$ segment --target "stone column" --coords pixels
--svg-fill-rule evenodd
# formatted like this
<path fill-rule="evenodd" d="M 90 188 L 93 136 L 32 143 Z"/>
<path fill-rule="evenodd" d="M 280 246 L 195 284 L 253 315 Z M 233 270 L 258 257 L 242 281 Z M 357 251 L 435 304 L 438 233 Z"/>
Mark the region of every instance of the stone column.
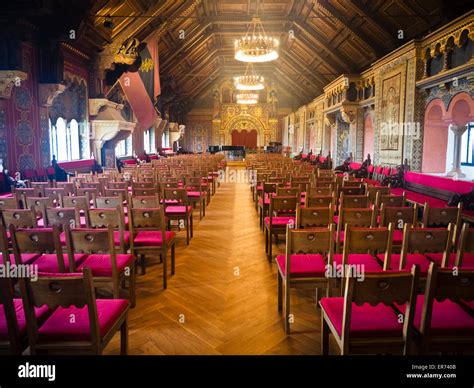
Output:
<path fill-rule="evenodd" d="M 449 124 L 449 128 L 454 134 L 454 138 L 453 161 L 453 166 L 450 172 L 448 172 L 447 176 L 457 176 L 457 178 L 464 178 L 466 175 L 462 172 L 461 167 L 461 151 L 462 141 L 461 143 L 463 133 L 467 130 L 467 125 L 462 126 L 458 126 L 455 124 Z"/>

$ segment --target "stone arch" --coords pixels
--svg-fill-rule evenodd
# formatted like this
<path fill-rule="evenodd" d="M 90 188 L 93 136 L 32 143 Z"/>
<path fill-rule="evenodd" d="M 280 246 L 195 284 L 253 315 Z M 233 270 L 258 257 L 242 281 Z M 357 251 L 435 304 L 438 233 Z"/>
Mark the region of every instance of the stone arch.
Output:
<path fill-rule="evenodd" d="M 229 120 L 224 129 L 224 141 L 226 145 L 231 143 L 231 132 L 235 127 L 239 127 L 239 123 L 249 122 L 252 126 L 245 128 L 248 130 L 252 129 L 256 129 L 258 134 L 257 139 L 257 147 L 263 146 L 264 140 L 265 126 L 260 120 L 253 116 L 246 114 L 236 116 L 230 120 Z"/>
<path fill-rule="evenodd" d="M 443 102 L 438 98 L 431 101 L 426 107 L 424 119 L 423 153 L 422 166 L 422 171 L 432 173 L 445 173 L 448 141 L 448 125 L 446 121 L 446 112 Z M 436 153 L 432 151 L 436 149 Z"/>
<path fill-rule="evenodd" d="M 449 103 L 446 114 L 446 118 L 448 121 L 460 126 L 466 125 L 469 121 L 470 122 L 474 121 L 474 101 L 468 93 L 464 92 L 460 92 L 453 97 Z"/>

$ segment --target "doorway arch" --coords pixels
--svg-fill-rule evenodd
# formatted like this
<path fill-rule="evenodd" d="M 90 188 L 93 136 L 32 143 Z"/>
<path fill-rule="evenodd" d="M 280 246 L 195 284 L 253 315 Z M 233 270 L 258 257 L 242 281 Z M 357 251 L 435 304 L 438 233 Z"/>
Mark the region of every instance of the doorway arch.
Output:
<path fill-rule="evenodd" d="M 227 122 L 224 128 L 224 139 L 225 145 L 232 145 L 232 133 L 234 130 L 238 132 L 245 131 L 249 132 L 255 129 L 256 133 L 256 147 L 262 146 L 264 141 L 264 137 L 265 127 L 260 120 L 253 116 L 249 115 L 240 115 L 236 116 Z"/>

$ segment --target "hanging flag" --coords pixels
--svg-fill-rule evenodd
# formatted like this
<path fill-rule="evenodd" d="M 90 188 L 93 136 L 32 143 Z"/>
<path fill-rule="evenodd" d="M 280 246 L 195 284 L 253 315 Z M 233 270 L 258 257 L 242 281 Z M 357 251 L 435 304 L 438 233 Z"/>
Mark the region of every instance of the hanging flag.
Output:
<path fill-rule="evenodd" d="M 155 106 L 155 102 L 156 98 L 161 92 L 160 86 L 159 69 L 158 44 L 157 39 L 152 36 L 144 42 L 147 45 L 140 51 L 141 64 L 137 72 L 126 72 L 121 75 L 119 81 L 136 116 L 141 129 L 146 130 L 152 127 L 154 121 L 158 116 Z"/>

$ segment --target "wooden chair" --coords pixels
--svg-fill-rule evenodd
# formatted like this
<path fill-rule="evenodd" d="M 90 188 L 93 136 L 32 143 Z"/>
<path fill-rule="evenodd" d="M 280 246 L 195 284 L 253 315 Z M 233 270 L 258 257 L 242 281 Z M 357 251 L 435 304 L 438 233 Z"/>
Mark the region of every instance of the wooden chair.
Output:
<path fill-rule="evenodd" d="M 342 191 L 340 198 L 340 202 L 339 204 L 340 208 L 348 209 L 349 208 L 368 208 L 371 206 L 369 197 L 366 193 L 366 195 L 345 195 Z"/>
<path fill-rule="evenodd" d="M 278 235 L 286 233 L 286 228 L 289 223 L 294 224 L 295 220 L 296 207 L 299 202 L 299 198 L 293 197 L 280 197 L 272 196 L 270 199 L 269 217 L 265 217 L 264 221 L 265 235 L 265 245 L 268 261 L 272 262 L 272 244 L 273 236 L 276 236 L 276 242 L 278 245 Z"/>
<path fill-rule="evenodd" d="M 333 187 L 334 186 L 330 185 L 327 187 L 310 187 L 309 192 L 307 195 L 314 196 L 332 196 L 333 194 Z"/>
<path fill-rule="evenodd" d="M 401 254 L 392 254 L 390 261 L 390 268 L 395 270 L 399 269 L 401 270 L 410 268 L 415 264 L 420 267 L 420 277 L 426 278 L 431 261 L 440 260 L 444 267 L 448 262 L 449 256 L 451 251 L 452 243 L 452 239 L 454 226 L 451 224 L 446 229 L 436 228 L 416 228 L 409 224 L 405 224 L 404 229 L 404 233 Z"/>
<path fill-rule="evenodd" d="M 166 222 L 164 212 L 164 206 L 153 208 L 130 208 L 129 214 L 130 218 L 131 240 L 131 253 L 137 257 L 141 257 L 142 268 L 142 272 L 145 273 L 145 255 L 158 254 L 163 262 L 163 288 L 167 289 L 167 279 L 168 275 L 167 262 L 167 252 L 169 248 L 171 252 L 171 275 L 175 275 L 175 233 L 171 231 L 166 231 Z"/>
<path fill-rule="evenodd" d="M 33 208 L 37 216 L 41 221 L 45 225 L 44 219 L 45 209 L 47 207 L 53 207 L 55 206 L 53 197 L 26 197 L 22 200 L 25 205 L 25 208 Z"/>
<path fill-rule="evenodd" d="M 335 200 L 335 199 L 333 195 L 307 195 L 305 198 L 305 206 L 308 207 L 324 207 L 330 205 L 334 206 Z"/>
<path fill-rule="evenodd" d="M 122 190 L 127 191 L 128 189 L 128 183 L 126 182 L 118 181 L 120 182 L 114 181 L 110 181 L 106 184 L 105 189 L 106 190 Z"/>
<path fill-rule="evenodd" d="M 459 240 L 459 244 L 456 255 L 456 259 L 455 266 L 459 268 L 463 268 L 474 269 L 474 229 L 469 227 L 469 223 L 464 223 L 461 232 Z"/>
<path fill-rule="evenodd" d="M 61 207 L 68 208 L 77 208 L 80 214 L 82 214 L 84 218 L 84 222 L 81 221 L 81 224 L 87 225 L 88 223 L 87 214 L 89 209 L 91 205 L 90 197 L 87 193 L 85 196 L 60 196 L 60 203 Z"/>
<path fill-rule="evenodd" d="M 403 232 L 405 224 L 410 224 L 417 227 L 418 205 L 416 204 L 412 207 L 389 207 L 385 204 L 382 204 L 380 211 L 380 217 L 379 226 L 384 227 L 388 227 L 390 223 L 394 225 L 393 241 L 393 245 L 397 247 L 401 247 L 403 240 Z"/>
<path fill-rule="evenodd" d="M 366 185 L 366 191 L 372 204 L 376 204 L 376 198 L 378 194 L 383 195 L 390 195 L 390 189 L 389 187 L 377 186 L 371 186 L 367 184 Z"/>
<path fill-rule="evenodd" d="M 474 313 L 466 309 L 464 301 L 474 301 L 474 269 L 460 269 L 454 274 L 452 269 L 439 269 L 437 264 L 431 263 L 429 269 L 425 292 L 423 296 L 418 297 L 416 317 L 414 321 L 415 333 L 415 340 L 418 346 L 420 353 L 425 354 L 432 352 L 471 352 L 474 347 Z"/>
<path fill-rule="evenodd" d="M 312 207 L 303 207 L 299 204 L 297 204 L 296 215 L 296 228 L 306 228 L 325 227 L 329 227 L 333 222 L 334 216 L 334 212 L 332 204 L 324 206 Z"/>
<path fill-rule="evenodd" d="M 414 316 L 416 305 L 416 291 L 418 287 L 418 269 L 415 265 L 410 272 L 393 272 L 367 273 L 363 282 L 354 277 L 346 277 L 344 298 L 323 298 L 320 302 L 322 314 L 322 336 L 321 349 L 323 355 L 329 355 L 329 333 L 332 333 L 342 355 L 357 353 L 379 354 L 384 353 L 397 353 L 410 354 L 411 348 Z M 406 303 L 406 311 L 402 322 L 399 318 L 399 314 L 391 307 L 395 303 Z"/>
<path fill-rule="evenodd" d="M 337 190 L 337 196 L 338 198 L 342 195 L 340 194 L 349 195 L 365 195 L 365 188 L 364 186 L 360 184 L 359 186 L 353 187 L 341 187 L 339 186 Z"/>
<path fill-rule="evenodd" d="M 279 196 L 294 196 L 298 198 L 300 198 L 301 192 L 299 188 L 300 187 L 277 187 L 276 190 L 276 195 Z"/>
<path fill-rule="evenodd" d="M 377 207 L 382 207 L 380 206 L 385 205 L 388 207 L 402 207 L 406 206 L 406 194 L 404 191 L 402 195 L 385 195 L 378 192 L 376 196 L 376 200 L 375 202 Z"/>
<path fill-rule="evenodd" d="M 341 207 L 338 218 L 336 240 L 336 253 L 340 253 L 341 247 L 344 242 L 345 233 L 345 228 L 346 224 L 350 226 L 359 227 L 371 227 L 375 226 L 375 218 L 376 214 L 374 205 L 370 208 L 350 208 L 346 209 Z"/>
<path fill-rule="evenodd" d="M 8 228 L 11 225 L 18 228 L 37 228 L 37 219 L 36 214 L 33 207 L 29 209 L 2 209 L 1 213 L 3 225 Z"/>
<path fill-rule="evenodd" d="M 160 207 L 160 199 L 158 195 L 159 194 L 156 194 L 152 196 L 132 196 L 130 193 L 128 202 L 130 207 L 137 208 L 156 208 Z"/>
<path fill-rule="evenodd" d="M 62 196 L 66 196 L 73 195 L 75 192 L 75 187 L 74 183 L 70 182 L 56 182 L 55 184 L 56 188 L 61 189 L 65 192 L 61 193 Z"/>
<path fill-rule="evenodd" d="M 24 264 L 24 255 L 35 254 L 38 256 L 33 263 L 39 272 L 52 273 L 59 273 L 70 272 L 71 268 L 75 268 L 81 264 L 86 258 L 86 254 L 75 254 L 71 256 L 64 254 L 62 248 L 59 236 L 59 230 L 57 226 L 50 228 L 25 228 L 17 229 L 11 224 L 9 229 L 12 242 L 12 247 L 16 265 Z"/>
<path fill-rule="evenodd" d="M 67 275 L 53 275 L 41 277 L 35 282 L 27 278 L 21 281 L 22 294 L 27 322 L 30 351 L 32 355 L 43 354 L 53 355 L 76 354 L 91 354 L 100 355 L 118 330 L 121 334 L 121 355 L 126 355 L 128 350 L 128 329 L 127 322 L 129 306 L 128 301 L 120 299 L 111 300 L 97 299 L 95 297 L 91 272 L 89 268 L 85 268 L 83 274 Z M 35 315 L 35 309 L 44 305 L 53 308 L 62 307 L 57 309 L 41 324 Z M 71 316 L 76 317 L 73 322 Z"/>
<path fill-rule="evenodd" d="M 59 226 L 62 231 L 64 225 L 68 225 L 72 228 L 80 227 L 85 225 L 81 225 L 80 216 L 78 209 L 74 207 L 70 208 L 46 208 L 45 213 L 46 217 L 45 227 Z M 65 238 L 64 240 L 64 246 L 65 244 Z"/>
<path fill-rule="evenodd" d="M 276 194 L 276 191 L 279 184 L 278 183 L 264 182 L 263 185 L 263 189 L 262 193 L 257 202 L 258 206 L 258 210 L 260 215 L 260 225 L 264 231 L 264 218 L 268 215 L 268 211 L 270 206 L 270 199 L 272 195 Z"/>
<path fill-rule="evenodd" d="M 104 188 L 104 196 L 107 197 L 118 197 L 122 198 L 122 202 L 127 200 L 128 196 L 128 191 L 125 189 L 106 188 L 105 190 Z"/>
<path fill-rule="evenodd" d="M 165 189 L 164 193 L 165 207 L 165 215 L 168 219 L 168 229 L 171 230 L 171 220 L 178 220 L 178 231 L 181 228 L 179 222 L 180 220 L 184 220 L 184 224 L 186 231 L 186 239 L 187 245 L 189 245 L 189 241 L 193 236 L 193 221 L 192 206 L 190 206 L 186 189 L 182 188 L 181 189 Z M 171 200 L 176 201 L 176 204 L 166 204 L 166 200 Z"/>
<path fill-rule="evenodd" d="M 287 225 L 286 230 L 286 250 L 285 255 L 278 255 L 275 260 L 278 267 L 278 310 L 281 312 L 284 304 L 284 324 L 286 333 L 290 335 L 290 325 L 293 321 L 293 317 L 290 311 L 290 289 L 298 287 L 315 288 L 326 288 L 326 294 L 329 295 L 329 279 L 326 275 L 327 265 L 332 266 L 334 249 L 334 226 L 332 223 L 329 228 L 313 229 L 294 229 Z"/>
<path fill-rule="evenodd" d="M 77 229 L 72 229 L 66 224 L 65 229 L 68 256 L 72 258 L 74 254 L 79 253 L 87 254 L 86 258 L 77 268 L 72 262 L 70 265 L 71 272 L 82 271 L 87 267 L 91 270 L 94 280 L 95 287 L 112 287 L 113 299 L 118 299 L 120 294 L 120 286 L 121 282 L 125 283 L 125 279 L 129 279 L 129 299 L 132 307 L 135 307 L 135 258 L 132 254 L 116 253 L 113 226 L 109 225 L 106 229 L 91 229 L 87 228 Z"/>
<path fill-rule="evenodd" d="M 31 188 L 35 189 L 38 196 L 44 197 L 45 195 L 45 189 L 50 187 L 50 182 L 30 182 Z"/>
<path fill-rule="evenodd" d="M 18 200 L 16 196 L 11 196 L 13 197 L 6 197 L 0 198 L 0 211 L 4 209 L 20 209 Z"/>
<path fill-rule="evenodd" d="M 117 209 L 119 206 L 122 210 L 122 214 L 124 210 L 124 197 L 120 196 L 105 197 L 96 197 L 94 200 L 94 207 L 96 208 L 100 208 L 104 209 L 109 208 Z"/>
<path fill-rule="evenodd" d="M 123 207 L 122 205 L 118 205 L 114 208 L 94 208 L 88 209 L 88 216 L 87 218 L 89 222 L 87 226 L 89 228 L 106 228 L 112 225 L 113 229 L 114 245 L 120 251 L 118 252 L 125 254 L 130 247 L 130 233 L 125 230 Z"/>
<path fill-rule="evenodd" d="M 187 191 L 188 198 L 189 202 L 195 207 L 197 203 L 199 205 L 200 221 L 204 215 L 205 217 L 205 212 L 207 193 L 205 189 L 202 185 L 202 181 L 200 177 L 189 177 L 191 176 L 185 178 L 184 184 Z"/>
<path fill-rule="evenodd" d="M 95 197 L 99 196 L 100 193 L 98 189 L 96 188 L 82 187 L 78 187 L 80 188 L 76 188 L 76 194 L 74 194 L 78 197 L 85 196 L 89 196 L 90 199 L 94 200 Z"/>
<path fill-rule="evenodd" d="M 454 224 L 453 245 L 456 246 L 461 229 L 462 219 L 462 204 L 461 202 L 455 207 L 431 207 L 429 203 L 425 203 L 424 207 L 422 225 L 424 227 L 446 227 L 450 224 Z"/>
<path fill-rule="evenodd" d="M 65 189 L 63 188 L 52 187 L 48 187 L 44 189 L 44 196 L 52 199 L 56 205 L 59 205 L 61 195 L 65 195 Z"/>

